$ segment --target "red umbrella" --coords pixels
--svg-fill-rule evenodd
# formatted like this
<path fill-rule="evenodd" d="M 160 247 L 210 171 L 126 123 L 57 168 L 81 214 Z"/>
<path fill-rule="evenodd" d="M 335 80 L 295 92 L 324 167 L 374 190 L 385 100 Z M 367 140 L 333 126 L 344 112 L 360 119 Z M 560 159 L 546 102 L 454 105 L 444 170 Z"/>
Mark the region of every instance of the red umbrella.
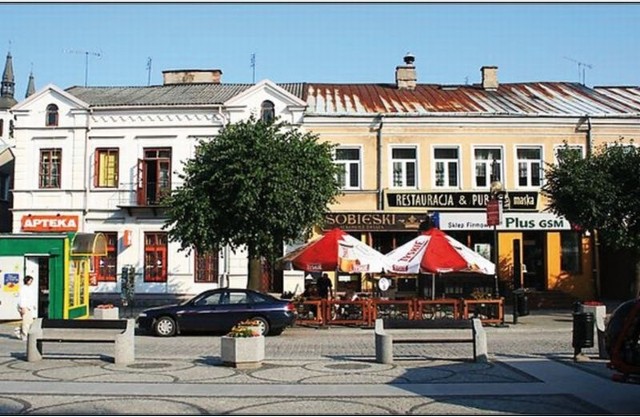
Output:
<path fill-rule="evenodd" d="M 416 274 L 421 272 L 430 273 L 442 273 L 458 271 L 465 272 L 476 272 L 489 275 L 494 274 L 495 265 L 476 252 L 436 228 L 431 228 L 410 241 L 390 252 L 386 256 L 391 266 L 390 272 L 405 274 Z"/>
<path fill-rule="evenodd" d="M 493 275 L 495 271 L 495 265 L 479 254 L 436 228 L 431 228 L 410 241 L 392 251 L 385 256 L 391 265 L 389 272 L 401 274 L 408 274 L 429 273 L 436 274 L 460 271 L 461 272 L 475 272 L 488 275 Z M 432 276 L 432 298 L 435 298 L 435 281 Z"/>
<path fill-rule="evenodd" d="M 379 252 L 340 229 L 334 228 L 321 237 L 302 246 L 285 255 L 280 261 L 289 262 L 297 269 L 308 271 L 327 271 L 340 270 L 344 272 L 381 272 L 388 268 L 385 256 Z"/>

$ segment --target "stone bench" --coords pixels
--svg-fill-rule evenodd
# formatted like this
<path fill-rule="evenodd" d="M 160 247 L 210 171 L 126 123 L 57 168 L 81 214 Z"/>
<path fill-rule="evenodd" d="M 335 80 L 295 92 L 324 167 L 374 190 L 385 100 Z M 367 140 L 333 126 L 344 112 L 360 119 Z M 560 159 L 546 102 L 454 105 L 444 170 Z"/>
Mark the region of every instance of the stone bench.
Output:
<path fill-rule="evenodd" d="M 29 331 L 27 343 L 27 360 L 30 362 L 42 360 L 43 356 L 42 342 L 102 343 L 114 343 L 115 347 L 114 362 L 120 365 L 134 363 L 134 349 L 135 319 L 122 320 L 84 319 L 71 320 L 61 319 L 48 319 L 38 318 L 33 323 Z"/>
<path fill-rule="evenodd" d="M 427 320 L 385 319 L 376 319 L 374 332 L 375 336 L 376 362 L 388 364 L 393 363 L 393 344 L 423 344 L 456 343 L 469 343 L 473 345 L 473 361 L 478 362 L 488 362 L 486 333 L 479 319 L 459 320 L 455 319 Z M 465 329 L 470 331 L 470 337 L 432 337 L 427 330 L 444 330 L 448 329 Z M 405 335 L 387 333 L 386 329 L 404 329 L 417 330 L 409 337 Z"/>

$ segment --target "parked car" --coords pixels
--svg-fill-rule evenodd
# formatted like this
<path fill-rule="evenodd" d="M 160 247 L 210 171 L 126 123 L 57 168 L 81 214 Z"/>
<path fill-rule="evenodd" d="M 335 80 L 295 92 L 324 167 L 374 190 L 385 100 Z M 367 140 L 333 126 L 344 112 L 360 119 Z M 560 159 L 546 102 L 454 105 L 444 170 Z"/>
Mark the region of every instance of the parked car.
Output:
<path fill-rule="evenodd" d="M 157 336 L 168 337 L 187 331 L 226 332 L 239 322 L 245 320 L 254 320 L 260 323 L 261 335 L 278 335 L 295 322 L 295 306 L 288 300 L 282 300 L 267 294 L 247 289 L 236 289 L 222 288 L 206 291 L 183 303 L 146 309 L 137 317 L 137 324 L 140 329 L 152 332 Z"/>

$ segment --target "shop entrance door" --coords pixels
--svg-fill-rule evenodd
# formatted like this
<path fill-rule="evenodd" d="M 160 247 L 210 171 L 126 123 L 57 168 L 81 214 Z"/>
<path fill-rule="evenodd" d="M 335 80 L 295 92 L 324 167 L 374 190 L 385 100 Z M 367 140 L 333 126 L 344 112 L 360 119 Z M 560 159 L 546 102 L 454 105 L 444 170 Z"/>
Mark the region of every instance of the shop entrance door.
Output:
<path fill-rule="evenodd" d="M 546 290 L 547 286 L 546 279 L 546 260 L 545 256 L 546 252 L 545 238 L 546 232 L 523 232 L 523 242 L 522 267 L 524 271 L 524 288 L 531 288 L 542 291 Z"/>

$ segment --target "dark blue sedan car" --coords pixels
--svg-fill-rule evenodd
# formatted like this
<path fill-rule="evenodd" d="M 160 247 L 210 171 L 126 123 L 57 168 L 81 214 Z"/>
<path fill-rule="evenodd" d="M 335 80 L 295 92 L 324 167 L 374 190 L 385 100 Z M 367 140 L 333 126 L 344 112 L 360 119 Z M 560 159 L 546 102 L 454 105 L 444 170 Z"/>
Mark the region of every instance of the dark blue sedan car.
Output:
<path fill-rule="evenodd" d="M 258 321 L 262 335 L 278 335 L 295 322 L 295 306 L 288 300 L 281 300 L 270 295 L 247 289 L 236 289 L 222 288 L 206 291 L 181 304 L 151 308 L 143 311 L 137 318 L 138 327 L 143 330 L 150 331 L 156 335 L 166 337 L 189 331 L 212 332 L 227 332 L 240 321 L 249 320 Z"/>

